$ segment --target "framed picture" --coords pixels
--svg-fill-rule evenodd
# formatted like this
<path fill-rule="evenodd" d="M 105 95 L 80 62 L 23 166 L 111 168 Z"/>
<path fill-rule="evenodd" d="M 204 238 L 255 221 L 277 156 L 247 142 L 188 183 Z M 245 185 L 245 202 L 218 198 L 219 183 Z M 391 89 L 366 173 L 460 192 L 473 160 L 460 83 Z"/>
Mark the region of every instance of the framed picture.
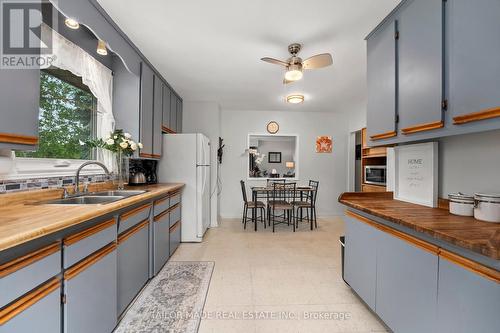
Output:
<path fill-rule="evenodd" d="M 316 152 L 319 153 L 332 153 L 333 144 L 331 136 L 318 136 L 316 140 Z"/>
<path fill-rule="evenodd" d="M 268 163 L 281 163 L 281 152 L 269 152 L 268 157 Z"/>

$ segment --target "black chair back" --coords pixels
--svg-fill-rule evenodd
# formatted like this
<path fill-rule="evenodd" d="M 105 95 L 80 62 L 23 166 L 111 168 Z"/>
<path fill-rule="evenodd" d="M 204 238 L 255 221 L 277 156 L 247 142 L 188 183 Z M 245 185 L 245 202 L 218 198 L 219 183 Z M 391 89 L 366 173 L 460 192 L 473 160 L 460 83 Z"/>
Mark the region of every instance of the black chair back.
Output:
<path fill-rule="evenodd" d="M 245 203 L 249 202 L 247 200 L 247 196 L 245 182 L 242 180 L 240 180 L 240 182 L 242 193 L 244 203 Z"/>
<path fill-rule="evenodd" d="M 281 184 L 285 184 L 286 182 L 286 180 L 284 179 L 279 180 L 267 179 L 267 187 L 271 187 L 276 183 Z"/>
<path fill-rule="evenodd" d="M 310 195 L 311 202 L 315 205 L 317 197 L 318 189 L 319 185 L 319 181 L 309 180 L 309 186 L 314 190 L 312 191 L 311 192 L 311 197 Z"/>

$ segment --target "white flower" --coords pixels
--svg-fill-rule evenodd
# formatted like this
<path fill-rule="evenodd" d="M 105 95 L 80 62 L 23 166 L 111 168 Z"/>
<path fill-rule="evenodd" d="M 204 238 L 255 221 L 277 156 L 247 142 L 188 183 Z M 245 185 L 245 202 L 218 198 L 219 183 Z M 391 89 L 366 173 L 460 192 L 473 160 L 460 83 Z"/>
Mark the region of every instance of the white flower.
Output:
<path fill-rule="evenodd" d="M 106 144 L 109 145 L 113 145 L 114 144 L 114 140 L 111 138 L 110 138 L 106 140 Z"/>
<path fill-rule="evenodd" d="M 125 142 L 121 142 L 120 145 L 121 148 L 126 149 L 128 147 L 128 143 L 124 141 Z"/>
<path fill-rule="evenodd" d="M 119 137 L 116 135 L 114 135 L 114 139 L 117 139 Z"/>
<path fill-rule="evenodd" d="M 124 137 L 128 139 L 130 139 L 132 137 L 130 133 L 124 133 Z"/>
<path fill-rule="evenodd" d="M 82 146 L 86 145 L 84 144 L 86 143 L 81 140 L 79 140 L 79 144 Z"/>
<path fill-rule="evenodd" d="M 136 145 L 133 141 L 131 144 L 131 148 L 133 151 L 137 150 L 137 143 Z"/>
<path fill-rule="evenodd" d="M 143 148 L 143 144 L 139 142 L 140 143 L 137 143 L 138 146 L 141 150 Z"/>

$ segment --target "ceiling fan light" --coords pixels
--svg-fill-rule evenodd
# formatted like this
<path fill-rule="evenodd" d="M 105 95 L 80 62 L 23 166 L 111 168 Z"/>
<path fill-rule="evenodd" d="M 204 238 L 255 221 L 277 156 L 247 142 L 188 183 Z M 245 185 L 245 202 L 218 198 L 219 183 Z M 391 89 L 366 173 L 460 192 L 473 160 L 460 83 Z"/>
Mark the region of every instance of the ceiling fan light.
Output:
<path fill-rule="evenodd" d="M 292 95 L 288 95 L 286 98 L 287 103 L 295 104 L 299 104 L 304 102 L 304 96 L 299 94 L 294 94 Z"/>
<path fill-rule="evenodd" d="M 96 52 L 100 55 L 106 56 L 108 53 L 105 42 L 102 40 L 98 40 L 98 43 Z"/>
<path fill-rule="evenodd" d="M 66 18 L 65 21 L 65 25 L 69 28 L 74 30 L 79 29 L 79 22 L 74 19 L 70 18 Z"/>
<path fill-rule="evenodd" d="M 288 81 L 297 81 L 301 79 L 302 79 L 303 75 L 302 71 L 295 69 L 291 69 L 293 70 L 288 70 L 285 74 L 285 79 Z"/>

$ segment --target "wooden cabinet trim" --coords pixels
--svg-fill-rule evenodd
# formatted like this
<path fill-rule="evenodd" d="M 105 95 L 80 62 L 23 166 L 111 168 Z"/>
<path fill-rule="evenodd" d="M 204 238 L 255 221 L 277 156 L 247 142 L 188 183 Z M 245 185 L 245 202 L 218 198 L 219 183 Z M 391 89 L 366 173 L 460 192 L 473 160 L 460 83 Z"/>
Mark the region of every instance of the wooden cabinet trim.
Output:
<path fill-rule="evenodd" d="M 47 282 L 46 284 L 27 294 L 13 303 L 1 310 L 0 311 L 0 325 L 4 324 L 13 318 L 27 309 L 34 304 L 60 287 L 61 283 L 59 278 L 54 278 Z"/>
<path fill-rule="evenodd" d="M 181 224 L 181 220 L 177 220 L 179 221 L 175 222 L 175 224 L 170 227 L 169 230 L 170 233 L 174 232 L 180 225 Z"/>
<path fill-rule="evenodd" d="M 500 283 L 500 272 L 491 268 L 482 265 L 476 262 L 441 248 L 439 253 L 439 257 L 447 260 L 461 267 L 470 271 L 486 278 L 497 283 Z"/>
<path fill-rule="evenodd" d="M 437 122 L 432 122 L 413 126 L 404 128 L 401 130 L 403 134 L 408 135 L 406 134 L 411 134 L 426 131 L 437 129 L 444 127 L 444 122 L 442 121 L 435 121 Z"/>
<path fill-rule="evenodd" d="M 118 236 L 118 245 L 122 243 L 135 234 L 141 230 L 145 227 L 148 226 L 149 220 L 147 219 L 136 225 L 130 229 L 124 232 Z"/>
<path fill-rule="evenodd" d="M 69 280 L 75 277 L 80 273 L 97 262 L 108 254 L 115 250 L 117 246 L 116 242 L 112 242 L 112 243 L 86 258 L 81 261 L 68 269 L 64 273 L 64 280 Z"/>
<path fill-rule="evenodd" d="M 162 131 L 166 133 L 173 134 L 177 133 L 176 132 L 165 126 L 162 126 Z"/>
<path fill-rule="evenodd" d="M 30 136 L 17 134 L 7 133 L 0 133 L 0 142 L 7 143 L 19 144 L 34 145 L 38 144 L 38 137 L 34 136 Z"/>
<path fill-rule="evenodd" d="M 389 131 L 391 132 L 387 132 L 378 134 L 370 135 L 370 139 L 373 141 L 394 137 L 398 134 L 397 133 L 396 131 Z"/>
<path fill-rule="evenodd" d="M 154 222 L 159 222 L 163 217 L 171 212 L 172 208 L 173 207 L 171 207 L 167 209 L 156 216 L 154 218 Z"/>
<path fill-rule="evenodd" d="M 484 120 L 493 118 L 500 117 L 500 107 L 494 107 L 496 108 L 492 108 L 463 115 L 454 117 L 453 119 L 455 125 L 458 125 L 476 121 Z"/>
<path fill-rule="evenodd" d="M 382 231 L 402 240 L 419 248 L 430 253 L 437 255 L 439 254 L 439 247 L 402 232 L 396 230 L 386 226 L 378 223 L 358 214 L 351 211 L 347 209 L 346 215 L 350 216 L 358 220 L 374 227 Z"/>
<path fill-rule="evenodd" d="M 140 157 L 147 158 L 153 158 L 157 159 L 161 158 L 161 155 L 156 154 L 142 153 L 142 151 L 139 155 Z"/>
<path fill-rule="evenodd" d="M 120 218 L 122 221 L 127 219 L 134 215 L 139 213 L 147 209 L 149 209 L 151 208 L 151 204 L 147 204 L 140 206 L 133 209 L 124 213 L 120 216 Z"/>
<path fill-rule="evenodd" d="M 63 244 L 67 246 L 71 245 L 83 239 L 91 236 L 111 226 L 116 224 L 116 222 L 114 218 L 111 219 L 99 224 L 84 230 L 80 232 L 67 237 L 63 240 Z"/>
<path fill-rule="evenodd" d="M 168 195 L 165 197 L 154 201 L 154 205 L 159 205 L 161 204 L 170 198 L 170 195 Z"/>
<path fill-rule="evenodd" d="M 30 253 L 21 257 L 0 265 L 0 278 L 8 275 L 48 256 L 59 251 L 60 251 L 60 242 L 58 241 L 36 251 Z"/>

